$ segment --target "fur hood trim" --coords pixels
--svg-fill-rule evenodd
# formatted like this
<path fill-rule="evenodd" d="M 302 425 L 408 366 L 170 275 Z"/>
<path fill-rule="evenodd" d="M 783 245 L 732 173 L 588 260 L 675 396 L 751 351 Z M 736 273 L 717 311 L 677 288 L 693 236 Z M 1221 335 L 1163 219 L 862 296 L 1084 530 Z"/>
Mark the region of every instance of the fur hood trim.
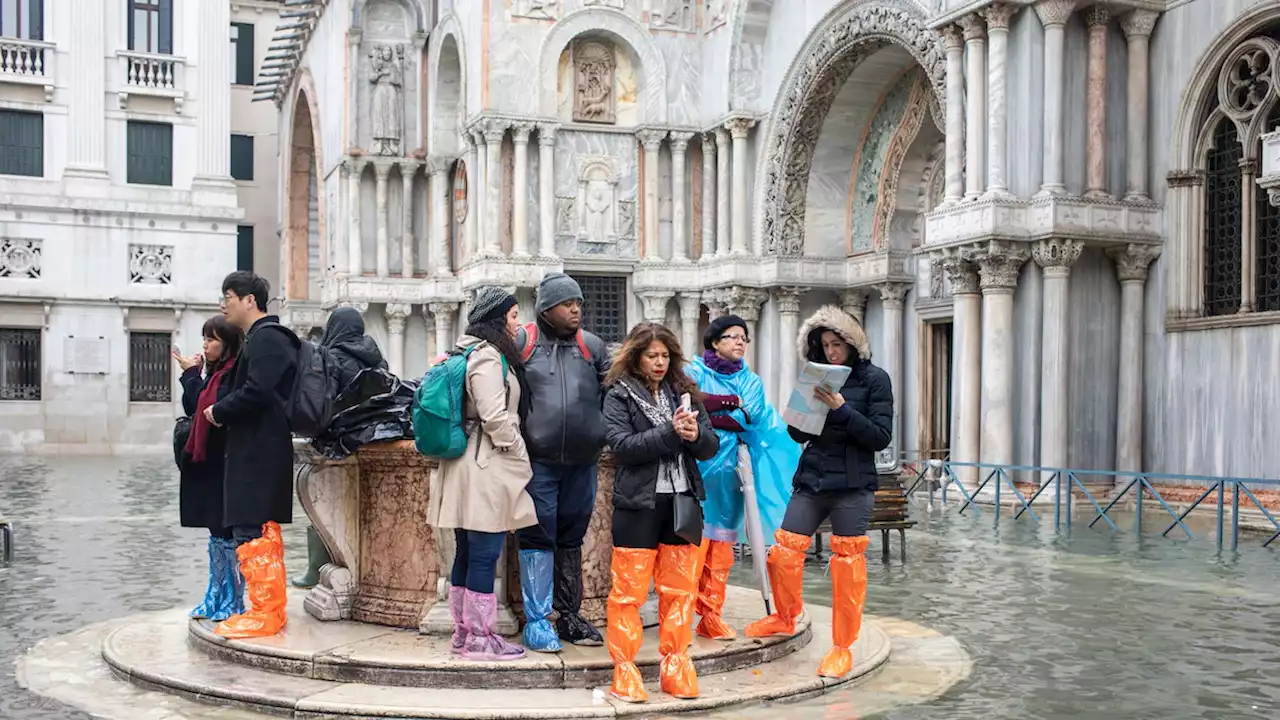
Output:
<path fill-rule="evenodd" d="M 807 350 L 807 338 L 812 331 L 819 328 L 835 332 L 856 349 L 861 359 L 871 360 L 871 351 L 868 339 L 862 327 L 857 320 L 835 305 L 827 305 L 820 308 L 801 325 L 796 341 L 796 348 L 801 359 L 805 358 Z"/>

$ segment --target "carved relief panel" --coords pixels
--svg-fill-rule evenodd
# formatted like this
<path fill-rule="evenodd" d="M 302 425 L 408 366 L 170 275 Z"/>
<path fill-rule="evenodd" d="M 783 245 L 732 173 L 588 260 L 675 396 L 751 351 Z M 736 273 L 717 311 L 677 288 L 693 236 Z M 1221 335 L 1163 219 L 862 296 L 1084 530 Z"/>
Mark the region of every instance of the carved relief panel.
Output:
<path fill-rule="evenodd" d="M 605 156 L 579 156 L 579 188 L 577 201 L 578 219 L 577 234 L 579 239 L 600 243 L 616 242 L 618 238 L 618 184 L 619 178 L 616 160 Z"/>
<path fill-rule="evenodd" d="M 649 0 L 649 25 L 655 29 L 691 32 L 695 30 L 695 9 L 693 0 Z"/>
<path fill-rule="evenodd" d="M 616 123 L 616 100 L 614 89 L 617 64 L 613 48 L 604 42 L 589 39 L 574 41 L 572 57 L 574 73 L 573 121 L 610 124 Z"/>
<path fill-rule="evenodd" d="M 511 0 L 510 7 L 513 16 L 547 20 L 554 20 L 560 15 L 560 0 Z"/>

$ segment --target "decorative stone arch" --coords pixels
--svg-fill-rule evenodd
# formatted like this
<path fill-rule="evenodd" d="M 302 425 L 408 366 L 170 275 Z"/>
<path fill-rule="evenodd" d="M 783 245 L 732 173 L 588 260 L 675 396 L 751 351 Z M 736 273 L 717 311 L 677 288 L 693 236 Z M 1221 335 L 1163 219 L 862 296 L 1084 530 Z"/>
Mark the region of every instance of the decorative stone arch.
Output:
<path fill-rule="evenodd" d="M 563 49 L 575 38 L 585 33 L 602 35 L 631 50 L 638 60 L 637 74 L 641 79 L 643 100 L 639 105 L 639 124 L 664 124 L 669 120 L 666 95 L 667 79 L 665 64 L 648 31 L 635 20 L 620 12 L 606 8 L 589 7 L 569 13 L 558 21 L 545 38 L 540 51 L 538 68 L 539 90 L 539 114 L 545 117 L 556 117 L 557 111 L 558 62 Z"/>
<path fill-rule="evenodd" d="M 427 146 L 429 154 L 453 156 L 460 154 L 460 145 L 466 114 L 467 92 L 466 54 L 462 29 L 455 16 L 451 12 L 442 18 L 429 38 L 427 57 L 428 76 L 427 80 L 428 118 Z M 452 95 L 441 92 L 440 73 L 443 52 L 452 40 L 458 65 L 459 75 L 456 90 Z M 457 107 L 451 108 L 444 107 L 451 100 L 463 108 L 459 117 Z M 454 117 L 446 117 L 445 112 L 454 113 Z"/>
<path fill-rule="evenodd" d="M 316 185 L 317 219 L 321 264 L 325 263 L 328 253 L 327 217 L 322 182 L 323 174 L 323 142 L 319 127 L 320 112 L 316 100 L 316 86 L 309 70 L 303 67 L 298 73 L 288 107 L 287 139 L 285 147 L 284 180 L 283 244 L 281 276 L 288 300 L 309 300 L 310 272 L 308 257 L 310 230 L 310 173 L 314 173 Z"/>
<path fill-rule="evenodd" d="M 782 83 L 774 109 L 761 136 L 764 150 L 760 155 L 759 183 L 755 213 L 757 230 L 765 254 L 795 256 L 803 255 L 807 186 L 814 153 L 827 112 L 839 91 L 860 62 L 892 42 L 906 49 L 925 72 L 935 100 L 940 106 L 945 95 L 945 53 L 941 38 L 927 27 L 927 15 L 911 0 L 896 0 L 895 6 L 861 4 L 832 13 L 823 19 L 804 42 Z"/>
<path fill-rule="evenodd" d="M 416 23 L 415 32 L 420 33 L 426 33 L 428 29 L 428 16 L 422 0 L 390 0 L 407 6 L 413 14 Z M 354 0 L 352 7 L 351 27 L 357 29 L 363 29 L 365 17 L 365 7 L 370 0 Z"/>

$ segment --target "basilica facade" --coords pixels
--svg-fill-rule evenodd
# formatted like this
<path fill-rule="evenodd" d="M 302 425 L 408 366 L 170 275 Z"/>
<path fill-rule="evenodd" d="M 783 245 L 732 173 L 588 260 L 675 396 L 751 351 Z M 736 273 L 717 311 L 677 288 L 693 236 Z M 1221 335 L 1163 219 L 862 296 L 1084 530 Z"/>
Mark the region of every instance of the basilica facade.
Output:
<path fill-rule="evenodd" d="M 638 320 L 665 321 L 693 348 L 710 317 L 735 312 L 751 323 L 751 361 L 776 404 L 786 398 L 797 367 L 793 337 L 802 318 L 822 304 L 837 303 L 866 324 L 876 362 L 892 376 L 897 404 L 894 446 L 881 457 L 887 470 L 904 457 L 927 455 L 1002 464 L 1241 476 L 1275 476 L 1280 447 L 1264 434 L 1280 417 L 1280 209 L 1270 203 L 1269 133 L 1280 121 L 1275 69 L 1280 61 L 1280 1 L 1247 0 L 288 0 L 259 81 L 259 99 L 276 103 L 280 112 L 283 315 L 299 332 L 315 332 L 335 305 L 358 307 L 398 373 L 418 376 L 455 337 L 472 291 L 486 283 L 513 287 L 529 309 L 540 276 L 563 269 L 585 289 L 587 327 L 614 343 Z"/>

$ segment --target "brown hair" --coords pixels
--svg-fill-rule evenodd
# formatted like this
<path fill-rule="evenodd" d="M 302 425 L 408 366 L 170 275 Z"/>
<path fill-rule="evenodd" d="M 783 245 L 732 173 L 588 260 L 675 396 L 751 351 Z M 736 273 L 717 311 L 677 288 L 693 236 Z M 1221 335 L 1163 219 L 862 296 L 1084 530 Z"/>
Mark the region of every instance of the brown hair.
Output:
<path fill-rule="evenodd" d="M 657 341 L 666 346 L 670 357 L 666 380 L 676 393 L 689 393 L 692 399 L 701 402 L 704 396 L 695 383 L 685 372 L 686 360 L 678 340 L 672 331 L 662 324 L 645 322 L 633 327 L 614 356 L 612 365 L 606 379 L 606 384 L 614 385 L 625 376 L 631 376 L 642 381 L 647 381 L 640 368 L 640 358 L 652 342 Z"/>

